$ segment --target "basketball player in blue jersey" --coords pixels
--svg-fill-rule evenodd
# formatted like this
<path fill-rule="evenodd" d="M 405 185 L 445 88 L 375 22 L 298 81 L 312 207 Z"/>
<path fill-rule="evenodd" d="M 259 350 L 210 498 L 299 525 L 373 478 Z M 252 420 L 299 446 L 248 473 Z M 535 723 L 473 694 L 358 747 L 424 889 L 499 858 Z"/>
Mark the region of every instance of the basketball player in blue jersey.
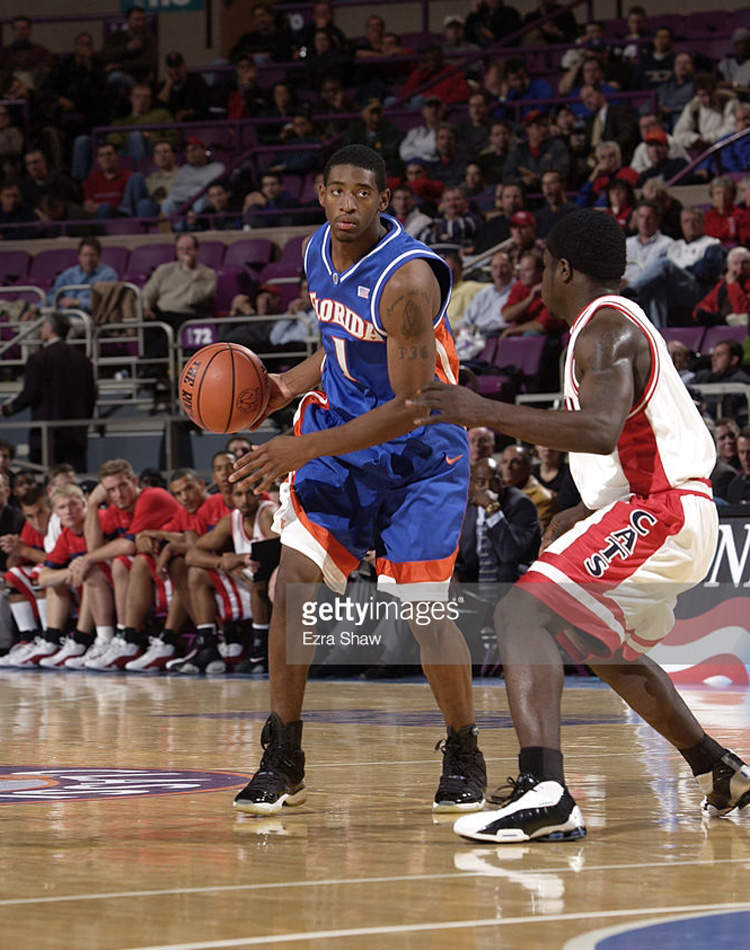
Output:
<path fill-rule="evenodd" d="M 301 713 L 308 667 L 314 651 L 308 648 L 303 666 L 286 663 L 287 623 L 302 634 L 302 618 L 288 615 L 288 585 L 305 584 L 315 590 L 321 581 L 342 594 L 348 577 L 367 551 L 374 548 L 380 589 L 424 607 L 445 607 L 468 493 L 469 453 L 465 429 L 451 424 L 415 428 L 406 401 L 431 380 L 457 383 L 458 362 L 446 316 L 452 277 L 445 261 L 404 232 L 398 221 L 384 213 L 389 203 L 383 159 L 368 147 L 352 146 L 337 151 L 327 163 L 319 195 L 328 223 L 312 235 L 303 252 L 310 297 L 319 319 L 322 346 L 317 353 L 288 372 L 273 376 L 269 414 L 304 393 L 296 418 L 294 436 L 278 436 L 237 461 L 232 479 L 253 477 L 258 493 L 289 472 L 275 526 L 280 531 L 282 551 L 269 637 L 271 712 L 260 738 L 265 751 L 258 771 L 233 804 L 244 813 L 269 814 L 306 800 Z M 437 811 L 473 811 L 483 807 L 486 778 L 484 760 L 478 748 L 471 693 L 470 656 L 460 631 L 443 611 L 435 611 L 430 625 L 409 624 L 420 646 L 423 668 L 447 724 L 442 774 L 433 807 Z"/>

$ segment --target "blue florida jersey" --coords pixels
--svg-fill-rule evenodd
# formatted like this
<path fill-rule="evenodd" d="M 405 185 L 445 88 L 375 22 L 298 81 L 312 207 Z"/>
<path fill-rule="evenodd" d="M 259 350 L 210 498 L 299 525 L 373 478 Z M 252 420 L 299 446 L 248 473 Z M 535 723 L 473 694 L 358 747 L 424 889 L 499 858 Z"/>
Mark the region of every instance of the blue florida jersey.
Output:
<path fill-rule="evenodd" d="M 332 262 L 330 228 L 328 223 L 313 234 L 305 250 L 304 265 L 312 304 L 318 318 L 325 359 L 322 371 L 322 385 L 332 410 L 345 422 L 387 402 L 395 396 L 389 382 L 387 363 L 387 335 L 380 318 L 381 297 L 388 280 L 404 263 L 417 258 L 425 259 L 435 273 L 441 291 L 441 306 L 434 319 L 436 350 L 435 378 L 445 382 L 457 383 L 458 361 L 452 336 L 445 314 L 449 300 L 452 278 L 450 269 L 446 262 L 426 246 L 406 233 L 395 218 L 383 214 L 380 219 L 387 232 L 372 250 L 346 271 L 337 273 Z"/>

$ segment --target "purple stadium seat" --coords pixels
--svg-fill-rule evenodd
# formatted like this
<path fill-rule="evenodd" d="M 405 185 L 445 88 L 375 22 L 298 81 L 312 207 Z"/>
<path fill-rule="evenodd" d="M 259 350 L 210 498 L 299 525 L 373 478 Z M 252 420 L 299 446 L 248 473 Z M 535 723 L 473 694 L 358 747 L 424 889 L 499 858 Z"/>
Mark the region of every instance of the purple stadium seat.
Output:
<path fill-rule="evenodd" d="M 126 273 L 130 251 L 127 247 L 116 245 L 118 246 L 104 246 L 102 249 L 101 262 L 110 266 L 120 275 Z"/>
<path fill-rule="evenodd" d="M 299 200 L 302 205 L 307 204 L 317 198 L 317 191 L 314 179 L 314 173 L 309 173 L 304 177 Z"/>
<path fill-rule="evenodd" d="M 405 33 L 400 35 L 400 39 L 401 45 L 408 49 L 420 50 L 434 43 L 440 43 L 443 38 L 441 34 L 436 34 L 424 32 Z"/>
<path fill-rule="evenodd" d="M 299 281 L 294 283 L 276 284 L 280 292 L 282 309 L 282 312 L 286 312 L 289 303 L 300 295 L 300 285 Z"/>
<path fill-rule="evenodd" d="M 707 10 L 688 14 L 684 18 L 682 26 L 682 35 L 687 38 L 704 35 L 713 32 L 726 32 L 729 28 L 729 21 L 733 15 L 724 10 Z"/>
<path fill-rule="evenodd" d="M 223 242 L 219 241 L 206 241 L 199 244 L 199 259 L 201 263 L 216 270 L 221 267 L 225 253 L 225 246 Z"/>
<path fill-rule="evenodd" d="M 279 261 L 287 265 L 291 264 L 295 266 L 302 266 L 302 246 L 305 239 L 304 236 L 298 236 L 289 239 L 283 247 Z"/>
<path fill-rule="evenodd" d="M 216 312 L 221 313 L 229 311 L 233 298 L 237 295 L 243 293 L 247 293 L 248 288 L 242 279 L 240 270 L 223 270 L 218 276 L 216 298 L 214 304 L 214 308 Z"/>
<path fill-rule="evenodd" d="M 124 217 L 118 218 L 105 219 L 101 223 L 104 228 L 105 233 L 109 235 L 138 234 L 142 234 L 144 229 L 139 218 L 129 218 Z"/>
<path fill-rule="evenodd" d="M 282 176 L 283 182 L 283 187 L 294 199 L 299 200 L 303 182 L 302 176 L 298 174 L 285 174 Z"/>
<path fill-rule="evenodd" d="M 672 30 L 674 37 L 682 35 L 683 22 L 685 18 L 682 14 L 659 14 L 650 17 L 648 22 L 652 32 L 661 27 L 666 27 Z"/>
<path fill-rule="evenodd" d="M 667 342 L 674 340 L 682 343 L 694 352 L 700 352 L 702 339 L 706 328 L 702 326 L 688 327 L 667 327 L 662 330 L 662 335 Z"/>
<path fill-rule="evenodd" d="M 718 343 L 725 340 L 736 340 L 743 345 L 748 335 L 748 328 L 743 326 L 732 326 L 720 325 L 710 327 L 706 329 L 704 337 L 701 343 L 700 351 L 704 354 L 708 354 L 713 348 Z"/>
<path fill-rule="evenodd" d="M 500 370 L 508 367 L 514 367 L 529 378 L 539 374 L 545 341 L 545 336 L 530 336 L 528 337 L 510 337 L 499 340 L 492 364 Z M 517 381 L 509 374 L 501 372 L 494 374 L 488 374 L 477 377 L 473 386 L 482 396 L 501 400 L 512 401 L 517 391 Z"/>
<path fill-rule="evenodd" d="M 723 28 L 729 31 L 733 32 L 735 28 L 741 27 L 750 28 L 750 8 L 745 7 L 733 11 L 729 16 L 731 23 L 727 22 L 727 20 L 723 20 L 724 26 Z"/>
<path fill-rule="evenodd" d="M 227 246 L 223 264 L 223 270 L 237 269 L 247 266 L 260 268 L 270 260 L 273 249 L 273 245 L 270 240 L 263 238 L 250 238 L 237 241 Z"/>
<path fill-rule="evenodd" d="M 156 267 L 164 263 L 175 261 L 175 250 L 173 244 L 160 243 L 158 244 L 144 244 L 132 250 L 128 264 L 128 273 L 123 279 L 130 280 L 136 283 L 144 283 Z"/>
<path fill-rule="evenodd" d="M 31 255 L 25 251 L 19 250 L 4 251 L 0 250 L 0 284 L 6 284 L 21 283 L 27 274 L 31 259 Z"/>
<path fill-rule="evenodd" d="M 302 263 L 300 258 L 296 265 L 292 262 L 272 262 L 264 266 L 260 274 L 259 279 L 260 283 L 270 282 L 279 278 L 288 278 L 292 277 L 301 278 L 302 274 Z"/>
<path fill-rule="evenodd" d="M 66 248 L 41 251 L 35 255 L 29 267 L 28 276 L 29 283 L 50 286 L 60 272 L 77 263 L 77 254 L 75 248 Z"/>

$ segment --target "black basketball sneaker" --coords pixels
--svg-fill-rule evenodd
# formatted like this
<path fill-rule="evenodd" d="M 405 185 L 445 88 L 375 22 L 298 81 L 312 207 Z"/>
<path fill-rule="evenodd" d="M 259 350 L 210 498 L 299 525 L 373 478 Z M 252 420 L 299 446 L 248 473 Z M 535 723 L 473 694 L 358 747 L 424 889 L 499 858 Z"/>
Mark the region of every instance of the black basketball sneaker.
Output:
<path fill-rule="evenodd" d="M 477 745 L 478 728 L 472 723 L 456 732 L 449 726 L 446 739 L 437 743 L 435 750 L 440 749 L 443 754 L 443 766 L 441 778 L 433 803 L 433 812 L 464 812 L 477 811 L 484 806 L 487 781 L 485 764 L 483 756 Z"/>
<path fill-rule="evenodd" d="M 730 813 L 735 809 L 740 809 L 750 804 L 750 767 L 731 750 L 726 750 L 711 772 L 695 776 L 705 795 L 701 805 L 702 814 L 706 817 L 721 817 Z"/>
<path fill-rule="evenodd" d="M 304 782 L 305 757 L 301 747 L 302 720 L 284 725 L 276 714 L 271 714 L 265 722 L 261 735 L 261 742 L 264 752 L 258 770 L 245 788 L 238 793 L 233 803 L 234 808 L 248 814 L 267 815 L 279 812 L 283 807 L 301 805 L 306 799 L 306 788 Z"/>
<path fill-rule="evenodd" d="M 499 810 L 482 812 L 461 817 L 454 824 L 454 831 L 462 837 L 497 844 L 531 841 L 552 841 L 573 840 L 585 837 L 586 831 L 581 812 L 567 789 L 556 781 L 539 779 L 529 774 L 521 774 L 517 780 L 509 779 L 508 784 L 493 794 L 491 801 L 504 805 Z M 508 794 L 501 794 L 506 787 L 510 790 Z"/>

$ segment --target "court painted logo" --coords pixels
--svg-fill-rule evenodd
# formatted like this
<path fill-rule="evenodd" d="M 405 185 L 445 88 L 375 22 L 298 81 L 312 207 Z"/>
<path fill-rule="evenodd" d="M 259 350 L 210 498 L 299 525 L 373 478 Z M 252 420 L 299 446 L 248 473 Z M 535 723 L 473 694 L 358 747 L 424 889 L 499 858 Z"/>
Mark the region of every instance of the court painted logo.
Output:
<path fill-rule="evenodd" d="M 152 769 L 88 768 L 40 768 L 33 766 L 0 766 L 0 805 L 11 804 L 98 800 L 161 795 L 191 794 L 232 789 L 245 786 L 250 776 L 246 774 L 212 771 Z"/>

